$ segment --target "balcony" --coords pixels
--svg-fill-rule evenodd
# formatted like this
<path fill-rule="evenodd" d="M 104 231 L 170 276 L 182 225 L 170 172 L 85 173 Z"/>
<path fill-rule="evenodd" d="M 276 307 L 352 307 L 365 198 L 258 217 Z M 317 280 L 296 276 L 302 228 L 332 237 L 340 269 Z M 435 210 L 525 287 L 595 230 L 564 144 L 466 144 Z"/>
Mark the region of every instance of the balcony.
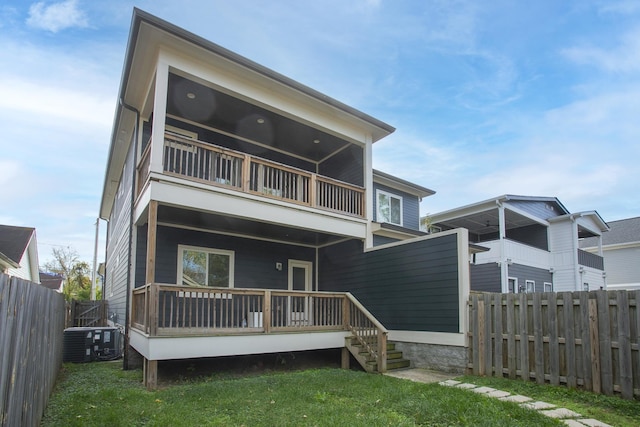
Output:
<path fill-rule="evenodd" d="M 213 188 L 226 188 L 245 193 L 361 218 L 365 216 L 364 188 L 272 161 L 196 140 L 166 133 L 163 148 L 163 174 L 173 176 L 209 185 Z M 138 168 L 138 195 L 142 190 L 149 176 L 150 168 L 150 154 L 151 142 L 149 142 L 141 158 Z"/>
<path fill-rule="evenodd" d="M 604 271 L 604 260 L 601 256 L 579 249 L 577 250 L 578 258 L 578 264 L 582 266 L 593 268 L 599 270 Z"/>

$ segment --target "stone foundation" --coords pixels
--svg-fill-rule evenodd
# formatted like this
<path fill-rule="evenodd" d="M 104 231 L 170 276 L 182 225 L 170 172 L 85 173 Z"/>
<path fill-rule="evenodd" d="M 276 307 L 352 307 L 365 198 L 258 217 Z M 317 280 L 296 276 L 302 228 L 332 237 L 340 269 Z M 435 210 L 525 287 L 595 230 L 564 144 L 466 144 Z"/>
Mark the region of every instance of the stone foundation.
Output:
<path fill-rule="evenodd" d="M 412 368 L 423 368 L 459 374 L 464 374 L 467 363 L 467 351 L 466 347 L 418 343 L 393 341 L 396 345 L 396 349 L 402 351 L 404 358 L 410 360 Z"/>

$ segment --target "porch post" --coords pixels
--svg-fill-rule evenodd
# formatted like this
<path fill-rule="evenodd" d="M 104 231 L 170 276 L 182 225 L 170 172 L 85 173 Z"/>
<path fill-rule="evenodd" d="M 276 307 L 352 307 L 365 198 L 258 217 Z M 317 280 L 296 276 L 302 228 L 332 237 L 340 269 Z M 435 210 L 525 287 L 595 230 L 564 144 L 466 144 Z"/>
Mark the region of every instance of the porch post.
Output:
<path fill-rule="evenodd" d="M 271 315 L 271 294 L 270 290 L 265 290 L 264 297 L 263 325 L 264 331 L 267 335 L 270 331 L 271 321 L 272 316 Z"/>
<path fill-rule="evenodd" d="M 158 207 L 158 202 L 154 200 L 150 200 L 148 208 L 147 251 L 146 275 L 145 284 L 149 284 L 155 282 L 155 268 L 156 246 L 157 211 Z"/>
<path fill-rule="evenodd" d="M 143 376 L 144 384 L 147 389 L 151 391 L 157 389 L 157 360 L 150 360 L 144 357 L 143 368 Z"/>
<path fill-rule="evenodd" d="M 344 369 L 349 369 L 350 367 L 350 353 L 348 349 L 345 344 L 345 347 L 342 348 L 341 361 L 341 368 Z"/>

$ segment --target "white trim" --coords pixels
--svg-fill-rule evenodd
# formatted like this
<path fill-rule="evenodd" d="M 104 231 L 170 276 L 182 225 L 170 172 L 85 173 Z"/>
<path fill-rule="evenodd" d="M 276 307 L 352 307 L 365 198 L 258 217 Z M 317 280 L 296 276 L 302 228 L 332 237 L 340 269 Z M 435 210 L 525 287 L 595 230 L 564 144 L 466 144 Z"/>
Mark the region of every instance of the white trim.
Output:
<path fill-rule="evenodd" d="M 185 138 L 196 140 L 198 140 L 198 134 L 195 132 L 183 129 L 175 126 L 167 125 L 165 123 L 165 128 L 166 132 Z"/>
<path fill-rule="evenodd" d="M 155 337 L 151 338 L 137 330 L 131 328 L 130 339 L 130 344 L 134 348 L 148 360 L 163 360 L 211 357 L 234 356 L 248 354 L 257 354 L 324 349 L 345 347 L 345 338 L 350 335 L 348 331 L 330 332 L 271 334 L 257 334 L 230 336 L 219 336 L 197 337 L 190 336 L 178 337 Z"/>
<path fill-rule="evenodd" d="M 305 287 L 304 291 L 311 291 L 313 283 L 312 277 L 313 267 L 313 262 L 304 260 L 288 259 L 288 290 L 293 290 L 293 277 L 292 272 L 293 268 L 301 268 L 305 269 Z"/>
<path fill-rule="evenodd" d="M 525 280 L 525 292 L 529 293 L 534 292 L 536 291 L 535 286 L 535 280 Z"/>
<path fill-rule="evenodd" d="M 419 236 L 413 238 L 395 242 L 392 242 L 364 249 L 364 252 L 367 252 L 385 249 L 391 247 L 403 245 L 423 240 L 427 240 L 431 239 L 444 237 L 452 234 L 456 234 L 466 232 L 466 229 L 457 228 L 457 229 L 448 230 L 443 232 L 429 235 Z M 464 251 L 467 253 L 467 261 L 468 259 L 468 244 Z M 468 239 L 468 233 L 467 235 L 467 241 Z"/>
<path fill-rule="evenodd" d="M 550 282 L 543 282 L 543 292 L 553 292 L 553 284 Z M 547 291 L 547 287 L 551 288 Z"/>
<path fill-rule="evenodd" d="M 220 249 L 185 245 L 179 244 L 178 246 L 177 275 L 176 284 L 183 284 L 183 251 L 187 250 L 194 251 L 203 252 L 207 254 L 225 255 L 229 257 L 229 279 L 228 288 L 234 288 L 234 278 L 235 252 L 233 251 Z M 207 278 L 208 276 L 208 267 L 207 269 Z M 208 284 L 204 285 L 208 287 Z M 208 263 L 208 256 L 207 261 Z"/>
<path fill-rule="evenodd" d="M 387 338 L 392 341 L 407 342 L 425 344 L 446 345 L 453 346 L 466 347 L 466 333 L 452 333 L 434 332 L 414 331 L 390 330 Z"/>
<path fill-rule="evenodd" d="M 459 332 L 463 334 L 463 345 L 467 346 L 468 318 L 468 313 L 467 306 L 470 294 L 470 263 L 468 230 L 464 229 L 455 229 L 457 236 L 458 264 L 458 288 Z"/>
<path fill-rule="evenodd" d="M 507 286 L 506 293 L 519 293 L 518 282 L 518 278 L 516 277 L 509 276 L 507 279 Z M 514 281 L 513 291 L 509 291 L 509 281 L 512 280 Z"/>
<path fill-rule="evenodd" d="M 403 197 L 385 190 L 380 189 L 376 189 L 375 196 L 376 216 L 375 221 L 379 223 L 387 223 L 400 226 L 403 226 Z M 389 199 L 389 216 L 391 215 L 391 199 L 394 198 L 399 200 L 400 206 L 400 222 L 398 223 L 391 222 L 391 218 L 387 221 L 383 220 L 380 210 L 379 197 L 381 195 L 387 196 Z"/>

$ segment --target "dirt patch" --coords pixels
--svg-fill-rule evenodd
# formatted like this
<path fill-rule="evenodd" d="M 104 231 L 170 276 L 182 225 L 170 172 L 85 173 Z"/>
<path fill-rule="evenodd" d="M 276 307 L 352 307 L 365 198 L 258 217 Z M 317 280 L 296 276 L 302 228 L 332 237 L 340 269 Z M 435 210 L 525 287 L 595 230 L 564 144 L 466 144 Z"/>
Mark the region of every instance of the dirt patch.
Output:
<path fill-rule="evenodd" d="M 324 350 L 237 356 L 159 361 L 158 366 L 158 384 L 163 386 L 210 377 L 227 378 L 232 378 L 256 375 L 272 372 L 282 372 L 321 368 L 340 368 L 341 358 L 341 349 Z"/>

